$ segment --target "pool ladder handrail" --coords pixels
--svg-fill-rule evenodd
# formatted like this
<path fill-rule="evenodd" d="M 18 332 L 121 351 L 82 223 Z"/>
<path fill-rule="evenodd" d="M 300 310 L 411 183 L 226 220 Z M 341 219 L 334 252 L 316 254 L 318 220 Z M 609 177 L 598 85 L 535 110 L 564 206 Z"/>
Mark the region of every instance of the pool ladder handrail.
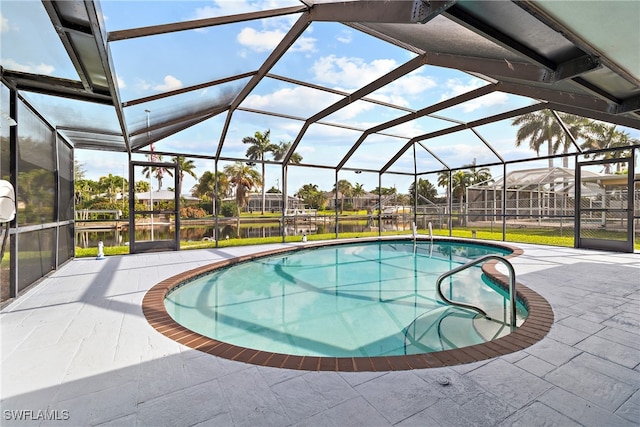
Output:
<path fill-rule="evenodd" d="M 483 263 L 489 260 L 495 260 L 503 262 L 507 267 L 509 274 L 509 293 L 510 325 L 512 329 L 516 327 L 516 284 L 515 271 L 512 264 L 505 257 L 489 254 L 470 261 L 462 265 L 440 275 L 436 281 L 436 290 L 441 299 L 451 305 L 459 306 L 471 309 L 476 311 L 483 315 L 487 319 L 492 320 L 485 311 L 478 307 L 458 301 L 452 301 L 444 295 L 441 289 L 441 285 L 444 279 L 452 275 L 476 265 Z"/>

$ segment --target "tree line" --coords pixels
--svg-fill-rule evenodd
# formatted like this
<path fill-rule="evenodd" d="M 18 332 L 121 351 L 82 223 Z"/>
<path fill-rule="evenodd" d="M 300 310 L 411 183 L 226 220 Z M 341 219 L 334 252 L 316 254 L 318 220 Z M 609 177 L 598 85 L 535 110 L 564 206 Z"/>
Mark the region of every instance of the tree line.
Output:
<path fill-rule="evenodd" d="M 237 162 L 224 166 L 223 170 L 215 172 L 206 171 L 198 178 L 194 162 L 182 156 L 172 156 L 172 162 L 178 163 L 180 172 L 177 191 L 182 195 L 182 182 L 185 175 L 191 176 L 198 181 L 191 190 L 192 195 L 202 200 L 201 208 L 208 211 L 214 207 L 213 196 L 219 201 L 234 197 L 233 213 L 239 216 L 246 206 L 251 192 L 261 190 L 262 205 L 261 213 L 264 214 L 266 192 L 280 192 L 276 188 L 265 189 L 265 160 L 282 161 L 291 151 L 292 142 L 281 141 L 277 144 L 271 143 L 269 130 L 243 138 L 242 143 L 249 145 L 245 154 L 249 162 Z M 542 149 L 546 144 L 548 156 L 553 156 L 560 153 L 567 154 L 578 140 L 582 141 L 580 148 L 585 151 L 594 151 L 593 155 L 586 153 L 585 158 L 615 159 L 630 155 L 628 150 L 607 151 L 640 144 L 638 140 L 616 126 L 572 115 L 543 110 L 520 116 L 512 120 L 512 126 L 518 126 L 515 143 L 516 147 L 525 144 L 539 156 Z M 95 208 L 117 204 L 117 194 L 125 193 L 129 183 L 125 178 L 110 174 L 95 181 L 85 179 L 82 165 L 76 164 L 75 183 L 76 205 L 82 207 L 89 205 Z M 475 160 L 452 173 L 445 171 L 438 173 L 436 185 L 446 189 L 446 194 L 459 202 L 462 210 L 467 187 L 492 179 L 491 172 L 487 167 L 478 168 Z M 418 204 L 438 201 L 437 188 L 427 180 L 419 178 L 416 183 L 412 183 L 405 193 L 398 193 L 395 187 L 373 189 L 368 193 L 394 199 L 395 204 L 415 204 L 414 195 L 418 195 Z M 344 199 L 355 200 L 348 209 L 361 209 L 360 199 L 367 194 L 362 184 L 342 179 L 333 185 L 332 192 L 338 195 L 340 212 L 345 209 Z M 295 194 L 309 209 L 324 209 L 328 202 L 327 192 L 320 189 L 316 183 L 304 184 Z M 158 190 L 162 189 L 163 178 L 167 175 L 173 176 L 169 169 L 146 166 L 142 173 L 148 178 L 153 177 L 158 183 Z M 135 192 L 145 192 L 151 190 L 148 182 L 136 182 Z M 303 158 L 298 152 L 292 152 L 288 164 L 300 164 Z M 150 160 L 161 162 L 163 156 L 150 154 Z M 604 164 L 604 173 L 612 173 L 611 164 Z M 562 158 L 563 167 L 568 167 L 568 156 Z M 554 167 L 553 158 L 549 157 L 549 168 Z M 256 162 L 260 162 L 261 172 L 256 169 Z M 618 165 L 616 173 L 622 173 Z"/>

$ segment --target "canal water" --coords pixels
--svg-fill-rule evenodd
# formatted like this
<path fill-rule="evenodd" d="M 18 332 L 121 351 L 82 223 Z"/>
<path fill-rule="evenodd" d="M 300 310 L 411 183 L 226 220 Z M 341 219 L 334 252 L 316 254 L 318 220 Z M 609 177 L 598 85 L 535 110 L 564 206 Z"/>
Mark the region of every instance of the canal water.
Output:
<path fill-rule="evenodd" d="M 215 240 L 216 234 L 219 239 L 234 238 L 247 238 L 274 237 L 282 235 L 281 227 L 276 225 L 251 224 L 243 223 L 240 228 L 239 233 L 236 225 L 225 224 L 218 227 L 216 232 L 215 226 L 203 225 L 190 225 L 183 222 L 181 227 L 180 234 L 181 241 L 192 241 Z M 89 231 L 76 231 L 76 245 L 84 248 L 97 247 L 98 242 L 102 241 L 105 246 L 120 246 L 129 244 L 129 233 L 128 228 L 117 230 Z M 285 229 L 285 235 L 322 234 L 335 232 L 335 222 L 312 224 L 306 223 L 296 225 L 289 223 Z M 339 223 L 338 233 L 376 231 L 365 220 L 356 222 Z M 154 240 L 170 240 L 174 238 L 174 226 L 167 224 L 155 224 L 154 229 Z M 402 231 L 411 230 L 411 223 L 403 221 L 383 222 L 383 231 Z M 136 230 L 135 235 L 136 241 L 142 241 L 151 240 L 151 228 L 147 226 Z"/>

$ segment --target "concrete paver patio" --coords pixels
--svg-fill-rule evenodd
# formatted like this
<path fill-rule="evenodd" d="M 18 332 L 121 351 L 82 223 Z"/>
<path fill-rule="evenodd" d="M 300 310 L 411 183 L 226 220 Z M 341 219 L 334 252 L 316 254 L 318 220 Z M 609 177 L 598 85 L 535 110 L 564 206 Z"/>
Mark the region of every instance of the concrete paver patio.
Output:
<path fill-rule="evenodd" d="M 1 425 L 225 426 L 478 426 L 535 425 L 640 426 L 640 255 L 518 244 L 525 254 L 512 260 L 519 281 L 545 297 L 553 307 L 555 322 L 547 337 L 527 349 L 489 360 L 451 367 L 391 372 L 313 372 L 264 367 L 226 360 L 185 347 L 154 331 L 142 314 L 141 303 L 146 291 L 155 284 L 182 271 L 251 252 L 286 246 L 287 244 L 107 257 L 103 260 L 75 258 L 4 309 L 0 315 L 1 351 Z M 448 386 L 438 383 L 443 376 L 449 379 Z"/>

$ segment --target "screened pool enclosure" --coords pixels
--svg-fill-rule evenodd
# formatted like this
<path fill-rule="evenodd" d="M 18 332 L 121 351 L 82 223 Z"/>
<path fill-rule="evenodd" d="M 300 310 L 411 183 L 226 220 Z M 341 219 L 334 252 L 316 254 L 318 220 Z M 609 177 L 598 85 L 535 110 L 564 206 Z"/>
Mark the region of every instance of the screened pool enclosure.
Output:
<path fill-rule="evenodd" d="M 300 241 L 302 234 L 326 238 L 411 232 L 414 222 L 421 233 L 528 242 L 528 235 L 545 235 L 541 243 L 631 252 L 638 241 L 640 174 L 637 158 L 640 141 L 640 3 L 624 1 L 297 1 L 256 2 L 192 1 L 7 1 L 1 1 L 2 43 L 0 102 L 0 173 L 15 189 L 16 218 L 3 223 L 2 302 L 14 297 L 71 258 L 82 242 L 94 247 L 96 239 L 128 246 L 130 252 L 184 249 L 185 241 L 205 241 L 217 246 L 229 237 L 277 238 L 281 241 Z M 115 213 L 111 220 L 79 221 L 80 202 L 100 198 L 104 204 L 81 209 Z M 110 182 L 98 192 L 85 182 Z M 150 200 L 137 202 L 135 193 L 147 193 Z M 109 229 L 109 237 L 93 229 L 99 225 Z M 172 190 L 175 199 L 154 197 Z M 241 195 L 252 193 L 248 205 Z"/>

